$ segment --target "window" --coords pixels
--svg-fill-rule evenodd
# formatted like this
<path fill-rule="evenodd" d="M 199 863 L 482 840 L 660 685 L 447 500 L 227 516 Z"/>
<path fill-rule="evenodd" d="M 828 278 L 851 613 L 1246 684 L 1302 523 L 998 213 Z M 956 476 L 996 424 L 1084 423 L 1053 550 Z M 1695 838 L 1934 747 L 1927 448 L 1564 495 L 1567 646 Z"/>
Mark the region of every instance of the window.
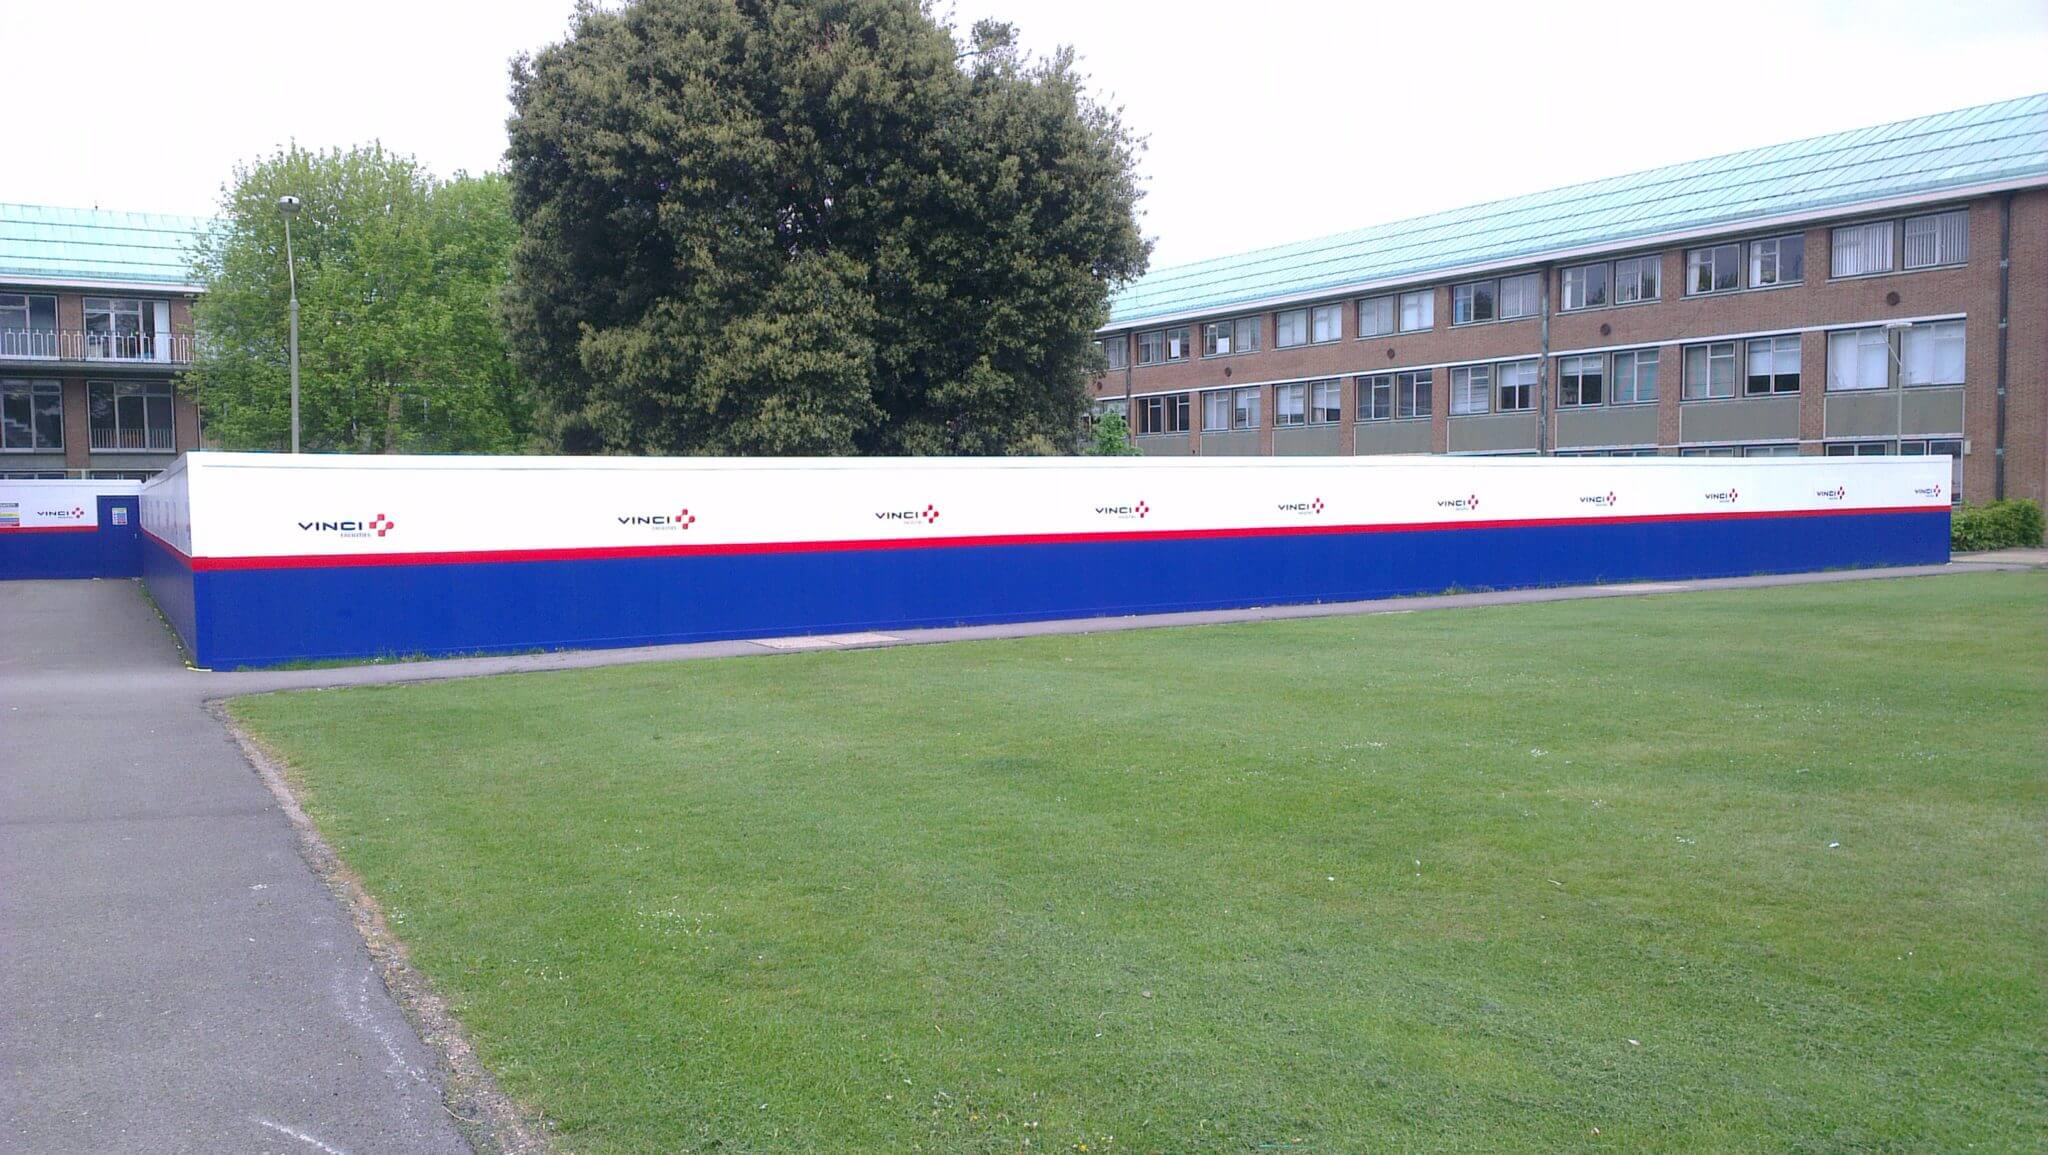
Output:
<path fill-rule="evenodd" d="M 1795 234 L 1764 239 L 1750 242 L 1749 283 L 1751 288 L 1797 283 L 1803 280 L 1804 235 Z"/>
<path fill-rule="evenodd" d="M 1710 447 L 1699 447 L 1681 448 L 1680 457 L 1737 457 L 1740 452 L 1739 447 L 1733 446 L 1714 446 Z"/>
<path fill-rule="evenodd" d="M 1391 295 L 1361 300 L 1358 304 L 1358 336 L 1363 337 L 1376 336 L 1395 332 L 1395 299 Z"/>
<path fill-rule="evenodd" d="M 1748 445 L 1740 447 L 1740 455 L 1744 457 L 1795 457 L 1800 455 L 1799 447 L 1796 443 L 1788 444 L 1780 443 L 1778 444 L 1768 444 Z"/>
<path fill-rule="evenodd" d="M 1104 355 L 1107 369 L 1111 371 L 1120 371 L 1127 367 L 1129 354 L 1127 337 L 1120 335 L 1113 338 L 1096 342 Z"/>
<path fill-rule="evenodd" d="M 1748 342 L 1745 396 L 1762 396 L 1780 393 L 1795 393 L 1799 390 L 1802 340 L 1797 334 L 1770 338 L 1753 339 Z"/>
<path fill-rule="evenodd" d="M 90 448 L 97 450 L 152 450 L 169 451 L 175 449 L 171 385 L 163 382 L 92 382 L 88 385 Z"/>
<path fill-rule="evenodd" d="M 1835 228 L 1832 234 L 1832 276 L 1845 277 L 1887 272 L 1893 269 L 1893 222 L 1886 221 Z"/>
<path fill-rule="evenodd" d="M 1285 348 L 1299 346 L 1309 342 L 1309 313 L 1307 309 L 1295 309 L 1275 313 L 1275 348 Z"/>
<path fill-rule="evenodd" d="M 1232 426 L 1232 390 L 1213 390 L 1203 393 L 1203 431 L 1229 430 Z"/>
<path fill-rule="evenodd" d="M 1400 373 L 1396 375 L 1396 416 L 1400 418 L 1427 418 L 1433 415 L 1433 369 Z"/>
<path fill-rule="evenodd" d="M 1502 412 L 1530 410 L 1534 408 L 1539 365 L 1534 361 L 1521 361 L 1496 366 L 1498 409 Z"/>
<path fill-rule="evenodd" d="M 1612 356 L 1613 401 L 1618 404 L 1646 403 L 1657 401 L 1660 352 L 1653 349 L 1615 352 Z"/>
<path fill-rule="evenodd" d="M 61 450 L 63 446 L 61 382 L 52 381 L 0 380 L 0 450 Z"/>
<path fill-rule="evenodd" d="M 1260 427 L 1261 419 L 1260 390 L 1255 387 L 1237 389 L 1235 393 L 1233 419 L 1235 427 L 1241 429 L 1255 429 Z"/>
<path fill-rule="evenodd" d="M 1739 245 L 1726 244 L 1688 251 L 1686 293 L 1692 295 L 1732 290 L 1739 287 Z"/>
<path fill-rule="evenodd" d="M 1390 374 L 1355 378 L 1357 390 L 1357 416 L 1359 420 L 1379 420 L 1391 418 L 1393 412 L 1394 377 Z"/>
<path fill-rule="evenodd" d="M 1139 409 L 1139 434 L 1185 433 L 1189 427 L 1189 394 L 1182 393 L 1141 398 Z"/>
<path fill-rule="evenodd" d="M 1601 404 L 1604 396 L 1604 369 L 1603 358 L 1597 354 L 1561 357 L 1558 362 L 1558 402 L 1560 406 L 1588 406 Z"/>
<path fill-rule="evenodd" d="M 1433 289 L 1399 294 L 1399 330 L 1405 332 L 1428 330 L 1434 327 L 1433 313 L 1434 297 Z"/>
<path fill-rule="evenodd" d="M 1496 281 L 1482 281 L 1453 286 L 1451 293 L 1452 309 L 1451 321 L 1453 325 L 1493 320 L 1496 316 Z"/>
<path fill-rule="evenodd" d="M 1311 312 L 1311 340 L 1316 343 L 1334 342 L 1341 338 L 1341 316 L 1342 310 L 1340 305 L 1326 305 L 1313 308 Z"/>
<path fill-rule="evenodd" d="M 1537 315 L 1540 307 L 1541 282 L 1539 274 L 1529 273 L 1505 278 L 1500 281 L 1497 315 L 1501 319 L 1510 319 Z"/>
<path fill-rule="evenodd" d="M 1310 397 L 1311 404 L 1309 418 L 1312 423 L 1334 423 L 1341 420 L 1341 382 L 1336 379 L 1313 382 Z"/>
<path fill-rule="evenodd" d="M 1826 388 L 1833 391 L 1885 389 L 1889 383 L 1888 368 L 1890 355 L 1886 334 L 1881 328 L 1836 331 L 1829 334 Z"/>
<path fill-rule="evenodd" d="M 1218 356 L 1259 351 L 1260 345 L 1260 329 L 1258 317 L 1248 317 L 1207 323 L 1203 327 L 1203 357 Z"/>
<path fill-rule="evenodd" d="M 1565 311 L 1603 306 L 1607 303 L 1608 293 L 1609 265 L 1603 263 L 1566 268 L 1563 273 L 1560 308 Z"/>
<path fill-rule="evenodd" d="M 154 356 L 155 314 L 154 303 L 134 299 L 86 297 L 83 302 L 86 346 L 85 354 L 88 358 L 111 359 L 142 359 Z"/>
<path fill-rule="evenodd" d="M 1912 325 L 1901 333 L 1901 382 L 1906 385 L 1950 385 L 1963 383 L 1965 368 L 1964 324 L 1960 320 Z"/>
<path fill-rule="evenodd" d="M 1451 371 L 1451 386 L 1452 392 L 1450 412 L 1454 415 L 1483 414 L 1491 410 L 1492 367 L 1484 365 L 1455 367 Z"/>
<path fill-rule="evenodd" d="M 1659 257 L 1651 255 L 1615 261 L 1613 268 L 1613 298 L 1616 304 L 1625 304 L 1658 299 L 1660 295 L 1661 266 Z"/>
<path fill-rule="evenodd" d="M 1275 398 L 1276 406 L 1275 427 L 1303 425 L 1305 421 L 1305 386 L 1301 384 L 1275 386 Z"/>
<path fill-rule="evenodd" d="M 0 357 L 55 357 L 57 352 L 54 296 L 0 292 Z"/>
<path fill-rule="evenodd" d="M 1697 400 L 1734 397 L 1736 369 L 1736 346 L 1732 341 L 1686 347 L 1684 352 L 1682 400 Z"/>
<path fill-rule="evenodd" d="M 1171 329 L 1155 330 L 1139 334 L 1138 342 L 1138 365 L 1146 365 L 1184 360 L 1188 355 L 1189 330 L 1184 326 Z"/>
<path fill-rule="evenodd" d="M 1530 273 L 1493 280 L 1473 282 L 1452 286 L 1452 324 L 1460 324 L 1517 318 L 1536 314 L 1540 306 L 1541 279 L 1538 274 Z"/>
<path fill-rule="evenodd" d="M 1968 210 L 1956 210 L 1937 214 L 1907 219 L 1904 223 L 1904 268 L 1912 269 L 1967 262 L 1968 257 Z"/>

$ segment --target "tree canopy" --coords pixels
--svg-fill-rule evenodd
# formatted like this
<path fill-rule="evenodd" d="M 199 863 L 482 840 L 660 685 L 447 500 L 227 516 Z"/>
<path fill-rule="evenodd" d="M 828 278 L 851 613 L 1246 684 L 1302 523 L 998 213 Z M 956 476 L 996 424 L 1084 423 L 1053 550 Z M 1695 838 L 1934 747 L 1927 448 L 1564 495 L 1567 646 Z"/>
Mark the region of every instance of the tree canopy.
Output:
<path fill-rule="evenodd" d="M 437 181 L 412 159 L 372 146 L 321 152 L 289 148 L 237 170 L 223 194 L 220 227 L 203 242 L 196 264 L 206 291 L 195 304 L 195 322 L 204 339 L 186 384 L 200 403 L 209 439 L 227 448 L 283 448 L 289 445 L 288 286 L 280 195 L 297 195 L 303 204 L 290 229 L 301 307 L 302 445 L 309 450 L 369 452 L 431 451 L 514 452 L 528 444 L 530 399 L 506 348 L 497 313 L 515 235 L 508 186 L 501 174 Z"/>
<path fill-rule="evenodd" d="M 1080 436 L 1087 381 L 1101 366 L 1090 336 L 1105 320 L 1109 286 L 1142 272 L 1148 250 L 1136 225 L 1135 142 L 1115 113 L 1091 99 L 1067 49 L 1041 60 L 1022 56 L 1007 25 L 980 23 L 965 46 L 917 0 L 637 0 L 617 10 L 581 9 L 568 39 L 514 65 L 508 173 L 519 232 L 504 309 L 514 354 L 538 386 L 540 432 L 563 451 L 820 454 L 1068 452 Z"/>

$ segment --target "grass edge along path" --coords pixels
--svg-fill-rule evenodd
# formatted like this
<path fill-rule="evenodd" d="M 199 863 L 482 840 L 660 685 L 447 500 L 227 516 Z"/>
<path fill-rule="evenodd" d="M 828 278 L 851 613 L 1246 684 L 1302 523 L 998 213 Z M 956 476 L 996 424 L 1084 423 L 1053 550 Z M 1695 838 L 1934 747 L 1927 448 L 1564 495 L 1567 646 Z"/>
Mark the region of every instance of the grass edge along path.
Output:
<path fill-rule="evenodd" d="M 509 1094 L 543 1109 L 574 1151 L 1197 1151 L 1435 1149 L 2029 1149 L 2043 1126 L 2043 617 L 2048 574 L 1978 575 L 627 667 L 237 699 L 232 713 L 286 757 L 307 811 L 372 892 Z"/>

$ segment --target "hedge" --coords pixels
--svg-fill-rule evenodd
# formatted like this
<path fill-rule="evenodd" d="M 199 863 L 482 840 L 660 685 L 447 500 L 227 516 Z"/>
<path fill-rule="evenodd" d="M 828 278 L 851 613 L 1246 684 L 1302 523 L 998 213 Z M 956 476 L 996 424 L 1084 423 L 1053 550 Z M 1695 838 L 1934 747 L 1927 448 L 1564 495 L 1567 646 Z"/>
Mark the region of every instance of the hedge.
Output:
<path fill-rule="evenodd" d="M 2033 500 L 2011 499 L 1979 505 L 1963 505 L 1956 510 L 1952 519 L 1952 550 L 1957 552 L 2022 547 L 2037 547 L 2043 545 L 2044 519 L 2042 506 Z"/>

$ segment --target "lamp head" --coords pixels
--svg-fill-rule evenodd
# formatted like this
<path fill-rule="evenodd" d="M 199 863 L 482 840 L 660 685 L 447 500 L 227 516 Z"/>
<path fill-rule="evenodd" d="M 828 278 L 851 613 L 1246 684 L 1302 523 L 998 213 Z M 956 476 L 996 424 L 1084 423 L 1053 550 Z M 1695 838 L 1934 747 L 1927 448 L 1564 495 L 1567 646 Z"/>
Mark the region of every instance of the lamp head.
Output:
<path fill-rule="evenodd" d="M 296 215 L 300 207 L 300 200 L 297 196 L 286 195 L 279 198 L 278 207 L 281 214 L 288 218 Z"/>

